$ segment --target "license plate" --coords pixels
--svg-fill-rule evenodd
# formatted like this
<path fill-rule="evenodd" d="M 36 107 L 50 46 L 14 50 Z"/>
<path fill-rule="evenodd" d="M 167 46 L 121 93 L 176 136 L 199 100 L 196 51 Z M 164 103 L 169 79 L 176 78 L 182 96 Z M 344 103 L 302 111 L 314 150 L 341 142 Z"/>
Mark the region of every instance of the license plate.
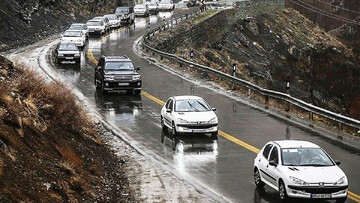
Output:
<path fill-rule="evenodd" d="M 326 198 L 331 198 L 331 194 L 311 194 L 311 198 L 319 198 L 317 199 Z"/>
<path fill-rule="evenodd" d="M 73 59 L 73 57 L 65 57 L 65 59 Z"/>
<path fill-rule="evenodd" d="M 191 131 L 194 132 L 198 132 L 198 133 L 202 132 L 206 132 L 206 130 L 202 129 L 195 129 Z"/>
<path fill-rule="evenodd" d="M 118 83 L 119 86 L 128 86 L 130 84 L 128 83 Z"/>

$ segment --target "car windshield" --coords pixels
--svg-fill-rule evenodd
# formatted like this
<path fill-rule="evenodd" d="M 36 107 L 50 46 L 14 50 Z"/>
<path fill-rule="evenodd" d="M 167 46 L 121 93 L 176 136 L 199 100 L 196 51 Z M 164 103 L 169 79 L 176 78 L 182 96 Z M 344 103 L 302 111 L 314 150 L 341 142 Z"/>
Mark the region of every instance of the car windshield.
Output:
<path fill-rule="evenodd" d="M 320 148 L 285 148 L 283 149 L 282 150 L 282 161 L 284 166 L 333 166 L 334 164 L 333 162 L 325 152 Z"/>
<path fill-rule="evenodd" d="M 89 26 L 100 26 L 101 25 L 100 21 L 88 21 L 86 24 Z"/>
<path fill-rule="evenodd" d="M 57 50 L 62 51 L 78 51 L 78 49 L 75 44 L 60 44 L 59 47 L 59 49 Z"/>
<path fill-rule="evenodd" d="M 116 13 L 128 13 L 129 9 L 130 8 L 117 8 L 116 11 Z"/>
<path fill-rule="evenodd" d="M 173 3 L 169 0 L 163 0 L 159 3 L 164 4 L 170 4 Z"/>
<path fill-rule="evenodd" d="M 71 30 L 86 30 L 86 25 L 70 25 L 72 26 L 68 29 Z"/>
<path fill-rule="evenodd" d="M 135 9 L 145 9 L 146 8 L 145 5 L 137 5 L 136 4 Z"/>
<path fill-rule="evenodd" d="M 106 17 L 110 20 L 116 20 L 117 18 L 117 16 L 115 15 L 107 15 Z"/>
<path fill-rule="evenodd" d="M 66 37 L 81 37 L 82 32 L 81 34 L 81 32 L 71 31 L 66 31 L 63 36 Z"/>
<path fill-rule="evenodd" d="M 133 66 L 132 62 L 121 62 L 115 61 L 117 62 L 107 62 L 105 66 L 105 69 L 108 70 L 134 70 L 134 66 Z"/>
<path fill-rule="evenodd" d="M 191 99 L 189 100 L 177 100 L 175 104 L 175 111 L 178 112 L 199 112 L 210 111 L 210 107 L 208 105 L 204 100 L 200 99 Z"/>

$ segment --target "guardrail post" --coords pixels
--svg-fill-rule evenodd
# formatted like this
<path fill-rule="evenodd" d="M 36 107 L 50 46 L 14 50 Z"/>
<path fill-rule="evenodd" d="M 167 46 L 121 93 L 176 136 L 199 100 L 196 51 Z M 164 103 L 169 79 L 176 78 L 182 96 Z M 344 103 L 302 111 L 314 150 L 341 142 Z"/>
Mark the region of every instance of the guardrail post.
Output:
<path fill-rule="evenodd" d="M 171 28 L 173 28 L 173 19 L 171 19 Z"/>
<path fill-rule="evenodd" d="M 269 107 L 269 96 L 265 95 L 265 109 L 268 109 Z"/>
<path fill-rule="evenodd" d="M 309 112 L 309 119 L 312 120 L 313 120 L 313 112 Z"/>
<path fill-rule="evenodd" d="M 289 94 L 290 94 L 290 90 L 289 92 L 290 88 L 290 82 L 288 79 L 286 82 L 286 93 Z"/>
<path fill-rule="evenodd" d="M 233 76 L 236 76 L 236 64 L 234 63 L 232 68 L 233 72 Z"/>
<path fill-rule="evenodd" d="M 194 58 L 194 51 L 192 49 L 190 52 L 190 57 L 191 59 Z"/>
<path fill-rule="evenodd" d="M 151 25 L 149 21 L 148 24 L 148 29 L 150 29 Z"/>
<path fill-rule="evenodd" d="M 338 125 L 338 130 L 341 131 L 342 131 L 342 123 L 339 122 Z"/>

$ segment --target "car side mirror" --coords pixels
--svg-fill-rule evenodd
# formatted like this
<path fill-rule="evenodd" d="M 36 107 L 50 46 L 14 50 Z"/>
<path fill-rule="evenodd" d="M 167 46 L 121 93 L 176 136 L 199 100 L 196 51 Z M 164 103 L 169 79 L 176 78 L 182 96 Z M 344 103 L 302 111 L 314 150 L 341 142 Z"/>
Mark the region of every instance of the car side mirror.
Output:
<path fill-rule="evenodd" d="M 269 164 L 270 165 L 276 167 L 277 167 L 278 164 L 274 161 L 270 161 Z"/>
<path fill-rule="evenodd" d="M 216 111 L 216 108 L 212 108 L 212 111 Z"/>
<path fill-rule="evenodd" d="M 62 37 L 63 37 L 63 34 L 59 35 Z"/>
<path fill-rule="evenodd" d="M 342 164 L 341 163 L 339 160 L 335 160 L 335 164 L 338 165 Z"/>
<path fill-rule="evenodd" d="M 168 113 L 171 113 L 171 109 L 166 109 L 167 114 Z"/>
<path fill-rule="evenodd" d="M 102 68 L 101 66 L 97 66 L 97 68 L 95 68 L 99 71 L 103 69 Z"/>
<path fill-rule="evenodd" d="M 135 70 L 141 70 L 141 67 L 139 66 L 135 68 L 137 69 Z"/>

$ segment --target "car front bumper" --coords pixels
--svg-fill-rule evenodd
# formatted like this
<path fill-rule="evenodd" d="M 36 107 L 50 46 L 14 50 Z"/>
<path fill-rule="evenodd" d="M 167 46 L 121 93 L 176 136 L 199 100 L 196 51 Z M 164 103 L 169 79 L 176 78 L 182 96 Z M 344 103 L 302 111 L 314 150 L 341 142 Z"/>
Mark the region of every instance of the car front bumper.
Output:
<path fill-rule="evenodd" d="M 80 61 L 80 56 L 59 56 L 57 57 L 59 61 Z"/>
<path fill-rule="evenodd" d="M 330 186 L 319 187 L 315 187 L 297 186 L 289 185 L 287 188 L 287 195 L 290 197 L 298 198 L 319 199 L 334 199 L 343 198 L 347 196 L 347 190 L 348 186 L 340 186 L 332 187 L 334 186 L 328 187 Z"/>
<path fill-rule="evenodd" d="M 201 125 L 195 124 L 177 124 L 176 127 L 176 131 L 180 133 L 213 133 L 218 131 L 218 124 L 199 124 Z"/>

